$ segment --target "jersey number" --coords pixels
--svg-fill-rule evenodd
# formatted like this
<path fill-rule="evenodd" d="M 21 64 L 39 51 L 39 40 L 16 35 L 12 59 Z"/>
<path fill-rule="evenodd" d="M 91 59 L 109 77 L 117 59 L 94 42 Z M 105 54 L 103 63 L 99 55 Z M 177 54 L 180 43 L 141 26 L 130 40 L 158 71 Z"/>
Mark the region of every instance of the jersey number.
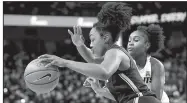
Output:
<path fill-rule="evenodd" d="M 151 83 L 152 79 L 151 77 L 144 77 L 144 82 L 147 83 Z"/>

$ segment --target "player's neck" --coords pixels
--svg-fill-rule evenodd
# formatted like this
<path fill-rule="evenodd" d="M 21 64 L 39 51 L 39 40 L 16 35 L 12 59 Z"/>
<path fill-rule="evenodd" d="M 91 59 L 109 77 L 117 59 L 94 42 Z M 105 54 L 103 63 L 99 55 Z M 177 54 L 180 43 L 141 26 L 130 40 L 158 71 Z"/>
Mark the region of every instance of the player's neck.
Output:
<path fill-rule="evenodd" d="M 135 59 L 137 66 L 140 68 L 138 69 L 144 68 L 145 65 L 147 60 L 147 54 L 145 53 L 143 54 L 142 54 L 138 56 L 134 57 L 134 61 Z"/>
<path fill-rule="evenodd" d="M 102 54 L 98 56 L 101 57 L 105 55 L 106 51 L 110 49 L 111 48 L 113 44 L 110 43 L 104 46 L 102 52 L 100 53 Z"/>
<path fill-rule="evenodd" d="M 116 45 L 116 43 L 108 43 L 106 46 L 107 49 L 109 49 L 114 45 Z"/>

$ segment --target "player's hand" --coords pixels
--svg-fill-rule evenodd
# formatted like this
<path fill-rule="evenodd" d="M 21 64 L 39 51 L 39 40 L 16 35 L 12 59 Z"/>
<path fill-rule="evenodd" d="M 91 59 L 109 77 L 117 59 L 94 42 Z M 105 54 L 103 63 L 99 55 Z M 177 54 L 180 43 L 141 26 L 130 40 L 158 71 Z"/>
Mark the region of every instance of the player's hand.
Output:
<path fill-rule="evenodd" d="M 54 55 L 45 54 L 38 57 L 38 58 L 41 63 L 44 62 L 45 63 L 45 67 L 56 66 L 61 67 L 65 67 L 67 63 L 67 60 L 64 59 Z"/>
<path fill-rule="evenodd" d="M 82 30 L 80 26 L 73 26 L 74 33 L 72 33 L 68 28 L 68 32 L 71 36 L 72 41 L 75 46 L 80 46 L 84 44 L 84 38 L 82 34 Z"/>
<path fill-rule="evenodd" d="M 87 79 L 89 79 L 89 77 L 84 81 L 83 86 L 87 87 L 91 87 L 91 85 L 88 81 Z"/>
<path fill-rule="evenodd" d="M 90 87 L 94 90 L 101 88 L 99 82 L 100 81 L 96 79 L 91 77 L 88 77 L 85 81 L 83 85 L 87 87 Z"/>

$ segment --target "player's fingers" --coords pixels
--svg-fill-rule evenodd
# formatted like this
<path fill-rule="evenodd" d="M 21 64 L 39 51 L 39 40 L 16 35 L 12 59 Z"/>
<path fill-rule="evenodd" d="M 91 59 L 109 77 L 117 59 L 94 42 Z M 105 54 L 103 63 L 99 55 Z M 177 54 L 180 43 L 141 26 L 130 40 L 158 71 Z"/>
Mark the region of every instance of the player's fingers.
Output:
<path fill-rule="evenodd" d="M 54 64 L 50 63 L 44 66 L 47 67 L 45 68 L 52 66 Z"/>
<path fill-rule="evenodd" d="M 45 62 L 46 63 L 47 62 L 48 63 L 53 61 L 53 59 L 51 58 L 40 58 L 39 62 L 42 62 L 40 63 Z"/>
<path fill-rule="evenodd" d="M 82 35 L 82 31 L 81 26 L 78 26 L 79 33 Z"/>
<path fill-rule="evenodd" d="M 93 83 L 94 81 L 94 79 L 93 78 L 89 78 L 86 80 L 90 83 Z"/>
<path fill-rule="evenodd" d="M 83 86 L 87 87 L 91 87 L 91 84 L 87 81 L 85 81 L 83 85 Z"/>
<path fill-rule="evenodd" d="M 72 37 L 73 35 L 73 34 L 68 28 L 68 32 Z"/>
<path fill-rule="evenodd" d="M 51 61 L 53 62 L 46 64 L 48 65 L 45 65 L 46 68 L 51 66 L 54 65 L 55 65 L 55 61 Z"/>
<path fill-rule="evenodd" d="M 78 26 L 75 26 L 76 30 L 76 34 L 79 35 L 80 35 L 78 28 Z"/>
<path fill-rule="evenodd" d="M 90 77 L 89 78 L 88 80 L 90 84 L 94 84 L 97 83 L 98 80 L 94 78 Z"/>
<path fill-rule="evenodd" d="M 74 34 L 77 34 L 76 26 L 73 26 Z"/>
<path fill-rule="evenodd" d="M 84 85 L 88 85 L 91 84 L 87 81 L 86 81 L 82 84 Z"/>
<path fill-rule="evenodd" d="M 82 85 L 85 87 L 91 87 L 91 84 L 87 85 L 85 84 Z"/>
<path fill-rule="evenodd" d="M 43 58 L 47 58 L 51 55 L 47 54 L 45 54 L 40 56 L 39 55 L 38 59 Z"/>
<path fill-rule="evenodd" d="M 91 81 L 89 80 L 89 76 L 85 81 L 84 83 L 86 84 L 90 84 Z"/>
<path fill-rule="evenodd" d="M 85 40 L 82 34 L 81 36 L 81 40 L 82 39 L 84 43 L 85 41 Z"/>
<path fill-rule="evenodd" d="M 82 35 L 82 31 L 80 27 L 81 26 L 77 26 L 77 30 L 79 35 Z"/>
<path fill-rule="evenodd" d="M 78 35 L 80 34 L 78 26 L 76 26 L 76 30 Z"/>
<path fill-rule="evenodd" d="M 89 81 L 85 80 L 84 85 L 87 87 L 91 87 L 91 85 Z"/>

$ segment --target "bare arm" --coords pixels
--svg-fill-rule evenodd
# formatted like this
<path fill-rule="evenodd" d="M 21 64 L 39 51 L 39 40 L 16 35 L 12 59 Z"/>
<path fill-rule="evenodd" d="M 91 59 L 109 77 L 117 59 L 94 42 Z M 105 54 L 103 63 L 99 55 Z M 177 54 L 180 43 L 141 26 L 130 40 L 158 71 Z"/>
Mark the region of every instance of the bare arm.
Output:
<path fill-rule="evenodd" d="M 153 64 L 154 62 L 153 69 L 152 67 L 153 73 L 152 80 L 151 89 L 156 95 L 159 100 L 161 100 L 163 92 L 165 80 L 165 72 L 163 64 L 159 61 L 155 59 L 153 59 Z"/>
<path fill-rule="evenodd" d="M 46 68 L 51 66 L 66 67 L 80 73 L 85 75 L 88 76 L 93 77 L 93 78 L 105 81 L 109 79 L 117 70 L 118 69 L 121 62 L 123 60 L 127 57 L 128 59 L 128 56 L 126 55 L 124 55 L 123 51 L 116 49 L 109 49 L 105 54 L 103 62 L 101 64 L 89 63 L 78 62 L 70 60 L 67 60 L 54 55 L 52 55 L 46 54 L 38 57 L 39 61 L 47 63 L 45 66 Z"/>
<path fill-rule="evenodd" d="M 88 76 L 101 80 L 108 80 L 109 77 L 114 73 L 115 73 L 119 66 L 119 63 L 120 65 L 122 59 L 121 59 L 120 55 L 122 53 L 120 53 L 121 51 L 114 49 L 110 49 L 112 50 L 107 51 L 105 55 L 104 60 L 101 64 L 85 63 L 72 61 L 68 60 L 65 60 L 65 63 L 67 67 L 73 70 L 83 74 L 87 76 Z"/>

